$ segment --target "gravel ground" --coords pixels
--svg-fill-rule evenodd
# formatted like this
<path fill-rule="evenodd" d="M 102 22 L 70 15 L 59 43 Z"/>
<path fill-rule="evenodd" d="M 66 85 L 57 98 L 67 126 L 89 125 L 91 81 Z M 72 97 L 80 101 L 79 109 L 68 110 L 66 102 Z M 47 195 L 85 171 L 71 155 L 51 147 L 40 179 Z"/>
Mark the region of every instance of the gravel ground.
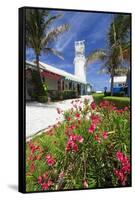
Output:
<path fill-rule="evenodd" d="M 31 102 L 26 104 L 26 138 L 33 136 L 33 135 L 42 130 L 47 128 L 48 126 L 56 124 L 57 122 L 62 120 L 62 118 L 57 112 L 57 108 L 59 108 L 65 111 L 66 110 L 70 109 L 72 106 L 71 101 L 75 100 L 73 99 L 68 99 L 70 100 L 66 100 L 53 103 L 48 103 L 42 104 L 44 103 Z M 84 98 L 89 98 L 91 102 L 93 100 L 92 96 L 83 96 L 80 98 L 83 102 Z"/>

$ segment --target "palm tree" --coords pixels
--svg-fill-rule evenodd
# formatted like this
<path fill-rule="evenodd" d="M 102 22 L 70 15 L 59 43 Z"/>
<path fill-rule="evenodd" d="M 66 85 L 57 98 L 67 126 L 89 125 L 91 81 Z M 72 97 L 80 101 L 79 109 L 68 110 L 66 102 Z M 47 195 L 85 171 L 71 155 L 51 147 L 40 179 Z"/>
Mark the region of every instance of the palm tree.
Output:
<path fill-rule="evenodd" d="M 130 15 L 127 15 L 119 14 L 114 17 L 113 15 L 113 19 L 109 29 L 108 38 L 108 49 L 98 49 L 90 53 L 87 57 L 87 59 L 86 64 L 87 64 L 94 61 L 99 59 L 103 61 L 103 66 L 101 67 L 101 71 L 110 74 L 111 80 L 111 95 L 113 95 L 113 88 L 114 76 L 121 73 L 121 75 L 124 71 L 125 65 L 124 67 L 125 60 L 131 60 L 129 59 L 130 55 Z"/>
<path fill-rule="evenodd" d="M 130 36 L 131 28 L 131 16 L 128 14 L 116 14 L 118 15 L 114 16 L 114 19 L 109 31 L 109 39 L 110 45 L 114 43 L 119 47 L 120 51 L 120 55 L 122 60 L 130 61 L 130 56 L 131 40 Z M 115 38 L 114 39 L 114 34 L 115 34 Z M 115 30 L 115 33 L 114 32 Z"/>
<path fill-rule="evenodd" d="M 94 61 L 94 60 L 98 60 L 99 59 L 103 61 L 103 65 L 101 67 L 100 71 L 104 73 L 110 74 L 111 80 L 111 95 L 113 95 L 113 83 L 114 77 L 116 74 L 117 67 L 120 65 L 120 61 L 117 55 L 121 53 L 118 51 L 120 51 L 118 47 L 114 45 L 115 46 L 111 46 L 113 47 L 111 48 L 107 50 L 108 49 L 103 49 L 95 50 L 95 51 L 90 53 L 87 58 L 87 64 Z"/>
<path fill-rule="evenodd" d="M 42 52 L 47 53 L 51 53 L 60 58 L 63 59 L 61 52 L 59 52 L 55 49 L 51 47 L 52 43 L 56 40 L 59 35 L 63 33 L 69 29 L 69 25 L 68 24 L 64 24 L 60 25 L 55 28 L 52 28 L 52 25 L 54 21 L 61 17 L 62 16 L 58 14 L 53 16 L 49 10 L 39 9 L 26 9 L 26 46 L 33 49 L 36 57 L 36 63 L 40 81 L 41 81 L 42 90 L 44 91 L 42 82 L 42 78 L 40 73 L 39 58 Z"/>

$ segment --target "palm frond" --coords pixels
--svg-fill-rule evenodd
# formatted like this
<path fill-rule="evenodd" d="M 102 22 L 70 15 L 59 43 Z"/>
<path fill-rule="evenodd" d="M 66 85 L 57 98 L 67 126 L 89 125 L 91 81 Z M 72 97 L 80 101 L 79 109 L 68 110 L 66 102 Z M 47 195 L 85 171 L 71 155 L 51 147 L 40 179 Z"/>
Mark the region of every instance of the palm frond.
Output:
<path fill-rule="evenodd" d="M 93 61 L 98 60 L 105 60 L 105 59 L 107 55 L 105 50 L 101 49 L 102 50 L 98 49 L 100 50 L 96 50 L 92 52 L 87 56 L 86 60 L 86 64 L 92 63 Z"/>
<path fill-rule="evenodd" d="M 121 75 L 119 76 L 123 75 L 126 75 L 128 72 L 128 68 L 120 67 L 116 69 L 115 70 L 115 75 Z"/>
<path fill-rule="evenodd" d="M 69 30 L 69 25 L 68 24 L 65 24 L 61 25 L 54 29 L 50 31 L 47 35 L 47 36 L 44 37 L 41 42 L 41 46 L 48 46 L 48 44 L 49 44 L 56 40 L 58 36 L 68 30 Z"/>
<path fill-rule="evenodd" d="M 61 14 L 57 14 L 59 15 L 52 16 L 47 19 L 44 24 L 45 28 L 45 32 L 53 22 L 59 18 L 63 16 Z"/>
<path fill-rule="evenodd" d="M 131 44 L 130 43 L 126 43 L 128 44 L 124 45 L 123 50 L 123 55 L 124 59 L 130 62 L 130 60 L 131 54 L 130 56 L 131 48 Z"/>
<path fill-rule="evenodd" d="M 50 52 L 59 57 L 62 59 L 63 59 L 63 57 L 61 53 L 52 48 L 49 48 L 50 44 L 57 39 L 58 36 L 63 33 L 69 29 L 69 25 L 65 24 L 62 25 L 52 30 L 50 30 L 51 26 L 55 20 L 56 20 L 62 16 L 61 14 L 53 15 L 48 10 L 36 9 L 26 9 L 26 46 L 33 49 L 36 55 L 40 55 L 42 51 L 47 52 L 45 53 L 50 53 Z"/>
<path fill-rule="evenodd" d="M 64 58 L 61 52 L 60 52 L 53 48 L 44 48 L 43 51 L 48 54 L 49 53 L 51 53 L 63 60 L 64 60 Z"/>

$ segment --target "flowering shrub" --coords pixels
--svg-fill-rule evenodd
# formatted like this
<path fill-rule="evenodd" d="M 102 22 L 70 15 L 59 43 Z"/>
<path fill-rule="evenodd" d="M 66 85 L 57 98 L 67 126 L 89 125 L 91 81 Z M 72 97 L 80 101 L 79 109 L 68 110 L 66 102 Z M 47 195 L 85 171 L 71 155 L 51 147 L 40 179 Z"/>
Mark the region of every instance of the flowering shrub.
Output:
<path fill-rule="evenodd" d="M 128 107 L 121 109 L 118 108 L 107 101 L 103 101 L 98 105 L 94 102 L 90 103 L 86 98 L 84 103 L 79 100 L 74 100 L 71 102 L 72 108 L 65 112 L 59 109 L 57 111 L 59 115 L 64 115 L 65 120 L 49 128 L 51 128 L 48 132 L 44 132 L 27 143 L 26 156 L 26 187 L 27 191 L 62 190 L 70 189 L 91 188 L 111 187 L 122 186 L 130 186 L 131 182 L 130 173 L 131 173 L 130 160 L 130 111 Z"/>

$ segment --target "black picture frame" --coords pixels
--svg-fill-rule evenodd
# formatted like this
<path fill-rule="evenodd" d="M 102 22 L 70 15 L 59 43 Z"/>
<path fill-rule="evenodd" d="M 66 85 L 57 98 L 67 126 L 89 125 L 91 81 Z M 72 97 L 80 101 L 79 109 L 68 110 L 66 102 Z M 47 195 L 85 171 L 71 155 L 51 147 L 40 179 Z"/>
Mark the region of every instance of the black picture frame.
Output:
<path fill-rule="evenodd" d="M 26 81 L 25 83 L 26 75 L 25 70 L 26 50 L 26 32 L 25 28 L 26 16 L 26 9 L 44 9 L 48 10 L 67 11 L 73 11 L 78 12 L 76 11 L 83 12 L 97 13 L 122 14 L 126 14 L 130 15 L 131 19 L 131 30 L 130 37 L 132 42 L 132 13 L 118 12 L 99 11 L 81 10 L 68 9 L 62 8 L 64 9 L 54 8 L 50 8 L 30 7 L 21 7 L 23 8 L 19 8 L 19 57 L 19 72 L 18 76 L 19 88 L 18 94 L 19 92 L 19 109 L 18 107 L 19 113 L 19 122 L 18 120 L 19 128 L 19 139 L 18 143 L 19 151 L 18 165 L 19 170 L 18 181 L 18 191 L 22 193 L 28 193 L 45 192 L 43 191 L 31 191 L 27 192 L 26 189 L 26 179 L 25 175 L 26 169 L 26 122 L 26 92 L 25 94 L 26 86 Z M 132 168 L 132 117 L 132 111 L 130 114 L 131 119 L 130 120 L 130 128 L 131 132 L 130 137 L 130 145 L 131 159 L 130 164 L 131 162 L 131 168 Z M 131 64 L 130 77 L 132 77 L 132 46 L 131 44 L 130 53 L 130 62 Z M 131 93 L 130 100 L 130 108 L 132 108 L 132 81 L 130 80 L 131 87 L 130 88 L 130 95 Z M 130 181 L 130 185 L 126 186 L 131 188 L 132 184 L 132 170 L 131 170 Z M 72 189 L 67 189 L 63 191 L 74 190 L 84 190 L 83 188 L 75 189 L 70 188 Z M 96 189 L 102 189 L 113 188 L 114 187 L 106 187 L 93 188 Z M 55 192 L 58 190 L 50 190 L 52 191 L 51 192 Z M 119 185 L 118 187 L 119 189 L 121 187 Z M 64 190 L 60 190 L 58 191 L 62 191 Z M 117 188 L 117 186 L 115 187 L 114 188 Z M 90 190 L 89 187 L 88 190 Z M 86 187 L 85 190 L 87 189 Z M 50 192 L 50 191 L 46 191 L 49 192 Z"/>

